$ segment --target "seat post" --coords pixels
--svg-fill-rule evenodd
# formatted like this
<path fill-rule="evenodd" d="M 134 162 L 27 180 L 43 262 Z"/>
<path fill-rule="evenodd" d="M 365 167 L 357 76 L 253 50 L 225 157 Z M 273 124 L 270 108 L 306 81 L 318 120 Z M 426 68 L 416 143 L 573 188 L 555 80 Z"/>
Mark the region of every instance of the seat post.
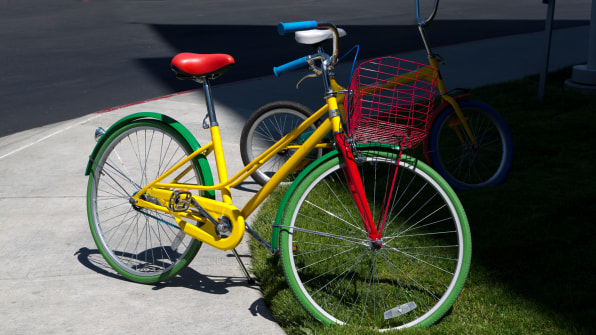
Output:
<path fill-rule="evenodd" d="M 205 77 L 201 77 L 200 80 L 203 83 L 204 87 L 204 92 L 207 110 L 210 121 L 210 126 L 218 126 L 213 102 L 212 97 L 211 85 L 209 80 Z"/>
<path fill-rule="evenodd" d="M 216 117 L 212 96 L 212 92 L 210 82 L 207 77 L 201 77 L 200 80 L 203 84 L 207 110 L 210 121 L 209 128 L 210 130 L 217 170 L 220 183 L 225 184 L 228 180 L 227 169 L 225 161 L 221 137 L 218 124 Z M 229 204 L 232 204 L 231 191 L 229 186 L 221 188 L 222 201 Z"/>

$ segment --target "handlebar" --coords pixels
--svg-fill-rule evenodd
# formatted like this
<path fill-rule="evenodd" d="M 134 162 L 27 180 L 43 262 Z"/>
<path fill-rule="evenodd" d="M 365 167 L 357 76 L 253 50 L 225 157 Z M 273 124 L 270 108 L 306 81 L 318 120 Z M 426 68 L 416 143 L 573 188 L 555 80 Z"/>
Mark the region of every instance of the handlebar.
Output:
<path fill-rule="evenodd" d="M 277 67 L 273 69 L 275 75 L 278 76 L 286 72 L 293 71 L 305 66 L 309 65 L 309 60 L 316 58 L 328 58 L 328 66 L 332 66 L 336 64 L 338 60 L 339 46 L 339 33 L 335 25 L 329 22 L 307 21 L 301 21 L 297 22 L 287 22 L 289 23 L 279 22 L 277 29 L 279 34 L 282 35 L 288 33 L 319 28 L 325 28 L 331 30 L 333 37 L 333 52 L 331 56 L 320 54 L 303 57 Z"/>
<path fill-rule="evenodd" d="M 416 0 L 415 2 L 416 6 L 416 17 L 419 25 L 423 27 L 427 26 L 434 18 L 437 12 L 438 8 L 439 0 L 434 0 L 433 10 L 432 10 L 430 14 L 427 18 L 423 19 L 420 18 L 420 0 Z"/>
<path fill-rule="evenodd" d="M 284 73 L 296 70 L 311 64 L 311 60 L 316 59 L 323 59 L 327 60 L 326 66 L 333 66 L 338 62 L 339 44 L 339 34 L 335 25 L 329 22 L 307 21 L 300 21 L 296 22 L 279 22 L 277 29 L 279 34 L 283 35 L 294 32 L 319 28 L 327 28 L 332 32 L 333 38 L 333 52 L 331 56 L 321 53 L 314 55 L 306 56 L 287 63 L 273 68 L 274 74 L 279 77 Z M 436 15 L 438 10 L 439 0 L 434 0 L 433 8 L 428 17 L 424 18 L 420 18 L 420 0 L 415 0 L 416 16 L 423 41 L 429 55 L 432 53 L 423 28 L 429 24 L 433 20 Z"/>
<path fill-rule="evenodd" d="M 309 56 L 305 56 L 305 57 L 300 58 L 282 65 L 280 66 L 274 67 L 273 70 L 274 74 L 278 77 L 282 74 L 288 72 L 304 67 L 308 65 L 308 62 Z"/>
<path fill-rule="evenodd" d="M 301 21 L 299 22 L 288 22 L 290 23 L 279 22 L 278 27 L 278 33 L 283 36 L 286 33 L 290 33 L 298 31 L 313 29 L 317 28 L 319 26 L 318 25 L 317 21 Z"/>

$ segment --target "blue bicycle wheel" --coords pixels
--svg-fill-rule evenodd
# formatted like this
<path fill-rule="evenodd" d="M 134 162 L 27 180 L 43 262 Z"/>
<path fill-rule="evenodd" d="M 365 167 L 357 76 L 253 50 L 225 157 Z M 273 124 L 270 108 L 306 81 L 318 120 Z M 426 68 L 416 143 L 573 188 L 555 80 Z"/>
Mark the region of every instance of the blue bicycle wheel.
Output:
<path fill-rule="evenodd" d="M 434 120 L 430 130 L 428 147 L 431 164 L 448 182 L 455 189 L 463 190 L 477 187 L 492 186 L 500 184 L 506 179 L 511 167 L 513 156 L 513 147 L 511 134 L 504 119 L 490 106 L 479 101 L 471 100 L 463 100 L 458 103 L 477 143 L 473 144 L 467 135 L 453 108 L 449 107 L 442 111 Z"/>

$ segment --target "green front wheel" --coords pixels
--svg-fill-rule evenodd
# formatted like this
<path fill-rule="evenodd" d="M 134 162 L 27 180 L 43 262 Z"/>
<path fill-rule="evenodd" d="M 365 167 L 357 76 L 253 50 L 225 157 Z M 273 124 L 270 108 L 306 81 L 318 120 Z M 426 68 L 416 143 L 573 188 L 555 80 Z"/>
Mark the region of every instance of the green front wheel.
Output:
<path fill-rule="evenodd" d="M 398 153 L 388 148 L 376 150 L 361 150 L 357 161 L 373 217 L 382 233 L 382 245 L 374 244 L 368 239 L 349 191 L 342 169 L 342 162 L 338 155 L 332 156 L 301 178 L 283 207 L 287 208 L 281 218 L 280 249 L 283 268 L 290 287 L 301 304 L 318 320 L 331 324 L 351 324 L 377 330 L 429 325 L 435 322 L 449 310 L 462 289 L 468 273 L 471 256 L 471 238 L 466 216 L 462 206 L 454 192 L 442 178 L 428 166 L 404 155 L 398 164 Z M 392 187 L 391 198 L 386 197 Z"/>

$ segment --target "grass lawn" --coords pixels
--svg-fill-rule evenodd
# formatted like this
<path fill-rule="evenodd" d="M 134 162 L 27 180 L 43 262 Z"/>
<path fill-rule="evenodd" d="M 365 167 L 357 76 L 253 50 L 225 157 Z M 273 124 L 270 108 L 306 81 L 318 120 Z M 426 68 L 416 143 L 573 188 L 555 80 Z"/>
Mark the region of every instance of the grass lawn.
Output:
<path fill-rule="evenodd" d="M 458 192 L 467 213 L 472 233 L 472 267 L 464 289 L 450 313 L 431 328 L 404 330 L 401 334 L 596 334 L 596 307 L 592 304 L 596 299 L 596 184 L 596 147 L 596 95 L 587 95 L 562 89 L 564 80 L 571 77 L 571 69 L 549 74 L 546 98 L 542 101 L 537 100 L 538 76 L 533 76 L 517 81 L 477 88 L 472 92 L 475 99 L 484 101 L 497 109 L 508 123 L 514 140 L 514 162 L 509 177 L 502 186 Z M 277 256 L 271 256 L 251 240 L 254 273 L 262 287 L 265 299 L 276 321 L 290 334 L 368 334 L 362 329 L 324 326 L 309 316 L 294 298 L 287 286 Z M 262 236 L 271 236 L 270 226 L 284 192 L 280 190 L 265 203 L 259 213 L 251 222 Z"/>

